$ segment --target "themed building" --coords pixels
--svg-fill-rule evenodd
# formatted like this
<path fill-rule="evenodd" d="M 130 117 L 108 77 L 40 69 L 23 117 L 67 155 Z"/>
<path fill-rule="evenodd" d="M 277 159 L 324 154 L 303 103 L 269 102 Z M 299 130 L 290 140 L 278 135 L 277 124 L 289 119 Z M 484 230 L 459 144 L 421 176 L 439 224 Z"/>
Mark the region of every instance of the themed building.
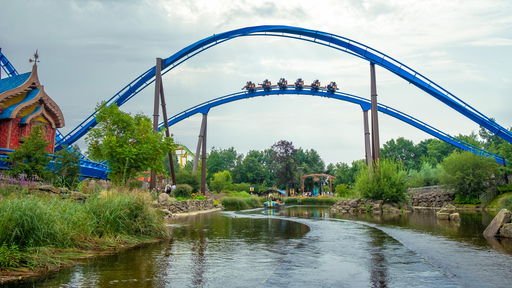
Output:
<path fill-rule="evenodd" d="M 64 126 L 64 117 L 59 107 L 46 93 L 38 78 L 37 67 L 37 63 L 35 63 L 30 72 L 14 76 L 8 78 L 0 79 L 0 148 L 15 149 L 19 147 L 23 137 L 28 136 L 34 126 L 42 126 L 45 139 L 49 142 L 47 149 L 48 153 L 53 153 L 55 143 L 56 129 Z"/>

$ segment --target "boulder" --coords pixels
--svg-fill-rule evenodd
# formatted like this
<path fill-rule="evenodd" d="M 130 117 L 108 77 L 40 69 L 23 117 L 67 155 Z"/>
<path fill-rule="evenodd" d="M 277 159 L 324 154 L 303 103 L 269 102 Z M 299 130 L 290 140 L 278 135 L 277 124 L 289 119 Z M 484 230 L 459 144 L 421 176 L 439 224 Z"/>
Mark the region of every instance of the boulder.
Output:
<path fill-rule="evenodd" d="M 439 212 L 443 213 L 447 213 L 451 214 L 456 212 L 456 207 L 454 205 L 450 204 L 447 204 L 443 206 Z"/>
<path fill-rule="evenodd" d="M 169 201 L 170 197 L 169 195 L 165 193 L 161 193 L 160 195 L 159 193 L 158 199 L 158 203 L 163 204 L 167 204 Z"/>
<path fill-rule="evenodd" d="M 60 189 L 55 187 L 51 185 L 41 185 L 34 188 L 40 191 L 47 192 L 56 193 L 54 194 L 58 194 L 62 191 Z"/>
<path fill-rule="evenodd" d="M 436 215 L 437 219 L 442 220 L 450 220 L 450 213 L 441 212 L 437 212 Z"/>
<path fill-rule="evenodd" d="M 70 198 L 76 201 L 85 201 L 87 199 L 87 195 L 80 192 L 75 191 L 71 191 L 70 194 Z"/>
<path fill-rule="evenodd" d="M 512 223 L 505 223 L 507 224 L 503 224 L 499 231 L 499 236 L 502 237 L 508 238 L 512 238 Z"/>
<path fill-rule="evenodd" d="M 460 217 L 459 213 L 453 213 L 449 215 L 449 220 L 455 222 L 460 222 Z"/>
<path fill-rule="evenodd" d="M 510 211 L 506 209 L 501 209 L 498 213 L 493 219 L 486 229 L 485 229 L 483 233 L 484 237 L 493 237 L 497 236 L 500 231 L 500 229 L 503 225 L 504 224 L 509 223 L 511 220 L 511 216 L 512 216 Z"/>

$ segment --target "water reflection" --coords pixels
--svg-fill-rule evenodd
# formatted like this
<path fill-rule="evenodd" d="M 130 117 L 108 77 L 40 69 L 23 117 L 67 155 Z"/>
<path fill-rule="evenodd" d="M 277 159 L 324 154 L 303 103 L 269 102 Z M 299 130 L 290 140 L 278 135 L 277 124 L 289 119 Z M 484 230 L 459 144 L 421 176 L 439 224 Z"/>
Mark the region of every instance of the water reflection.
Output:
<path fill-rule="evenodd" d="M 386 249 L 385 241 L 390 238 L 386 234 L 379 230 L 375 229 L 368 229 L 368 235 L 370 239 L 369 244 L 370 244 L 369 251 L 371 256 L 370 261 L 370 278 L 372 287 L 387 287 L 387 272 L 388 263 L 382 250 Z"/>
<path fill-rule="evenodd" d="M 118 255 L 89 260 L 89 264 L 70 268 L 33 283 L 27 283 L 18 287 L 248 287 L 458 287 L 472 286 L 456 283 L 444 270 L 451 269 L 457 272 L 464 271 L 474 255 L 480 257 L 478 261 L 496 269 L 511 258 L 485 260 L 491 254 L 475 252 L 473 248 L 460 245 L 460 240 L 488 245 L 485 239 L 480 239 L 483 217 L 473 213 L 461 214 L 461 226 L 438 222 L 430 212 L 373 217 L 366 215 L 351 218 L 333 219 L 328 208 L 296 206 L 280 210 L 264 209 L 235 213 L 204 214 L 176 219 L 171 224 L 172 240 L 127 251 Z M 445 255 L 449 262 L 447 266 L 430 264 L 426 259 Z M 507 282 L 508 273 L 484 274 L 497 279 L 497 283 Z M 458 241 L 446 241 L 436 235 L 441 235 Z M 360 221 L 375 223 L 378 229 Z M 407 241 L 419 247 L 414 249 L 409 246 Z M 470 272 L 463 276 L 469 279 L 473 277 Z M 505 246 L 499 240 L 496 245 Z M 428 239 L 424 232 L 431 234 Z M 345 221 L 351 219 L 358 221 Z"/>

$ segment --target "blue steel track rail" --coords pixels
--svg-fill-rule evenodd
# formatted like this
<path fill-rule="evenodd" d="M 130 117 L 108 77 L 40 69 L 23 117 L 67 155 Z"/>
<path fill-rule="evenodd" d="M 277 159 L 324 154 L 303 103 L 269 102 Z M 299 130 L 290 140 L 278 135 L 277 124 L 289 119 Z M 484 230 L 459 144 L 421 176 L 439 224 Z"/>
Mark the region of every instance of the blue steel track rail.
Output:
<path fill-rule="evenodd" d="M 171 126 L 198 113 L 207 114 L 211 108 L 239 100 L 272 95 L 306 95 L 330 98 L 348 102 L 360 105 L 362 110 L 366 111 L 371 109 L 371 103 L 368 99 L 346 93 L 340 92 L 331 93 L 324 89 L 316 91 L 306 88 L 302 90 L 297 90 L 291 87 L 289 89 L 283 90 L 276 89 L 268 91 L 259 88 L 254 92 L 238 92 L 230 94 L 201 103 L 183 111 L 169 118 L 167 121 L 170 127 Z M 505 159 L 501 156 L 487 151 L 463 141 L 448 134 L 426 123 L 396 109 L 379 103 L 378 106 L 378 111 L 400 120 L 429 134 L 460 149 L 471 152 L 480 156 L 492 158 L 499 164 L 506 165 Z M 164 129 L 164 123 L 159 123 L 159 129 Z"/>
<path fill-rule="evenodd" d="M 408 66 L 389 56 L 379 51 L 354 40 L 334 34 L 297 27 L 274 25 L 264 25 L 237 29 L 213 35 L 198 41 L 184 48 L 167 58 L 163 60 L 162 73 L 165 74 L 199 53 L 226 41 L 240 37 L 251 36 L 269 36 L 289 38 L 305 41 L 329 47 L 349 54 L 381 66 L 419 88 L 491 132 L 512 144 L 512 133 L 439 85 Z M 121 106 L 153 82 L 155 78 L 155 67 L 153 66 L 127 85 L 104 103 L 108 106 L 115 104 Z M 57 150 L 63 145 L 71 145 L 83 136 L 97 124 L 95 118 L 96 110 L 91 115 L 59 140 L 56 144 Z"/>
<path fill-rule="evenodd" d="M 4 54 L 2 52 L 0 47 L 0 69 L 3 70 L 7 73 L 7 77 L 10 77 L 18 75 L 18 73 L 17 71 Z"/>

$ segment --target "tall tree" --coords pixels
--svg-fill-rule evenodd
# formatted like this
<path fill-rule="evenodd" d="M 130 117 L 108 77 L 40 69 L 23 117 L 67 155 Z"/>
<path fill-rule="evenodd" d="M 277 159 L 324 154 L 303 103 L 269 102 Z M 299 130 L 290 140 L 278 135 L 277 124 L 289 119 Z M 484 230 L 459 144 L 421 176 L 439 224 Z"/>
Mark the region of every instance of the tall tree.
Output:
<path fill-rule="evenodd" d="M 287 189 L 295 185 L 295 179 L 294 175 L 297 169 L 297 166 L 294 157 L 296 150 L 294 147 L 292 142 L 284 140 L 280 140 L 271 147 L 274 152 L 274 161 L 276 169 L 277 180 L 277 184 Z"/>
<path fill-rule="evenodd" d="M 390 159 L 392 160 L 401 162 L 406 170 L 417 169 L 419 168 L 421 164 L 419 160 L 420 159 L 417 147 L 415 146 L 413 142 L 402 137 L 396 138 L 396 141 L 392 139 L 386 142 L 381 150 L 381 154 L 382 158 Z"/>
<path fill-rule="evenodd" d="M 116 104 L 109 107 L 104 106 L 100 108 L 96 118 L 98 125 L 90 131 L 86 139 L 89 145 L 89 156 L 94 160 L 107 160 L 111 171 L 108 176 L 116 183 L 123 184 L 129 179 L 135 177 L 137 173 L 149 170 L 163 171 L 163 160 L 166 155 L 173 147 L 172 138 L 164 138 L 162 133 L 153 132 L 152 122 L 148 117 L 141 114 L 133 115 L 120 111 Z"/>
<path fill-rule="evenodd" d="M 237 151 L 232 147 L 225 149 L 217 149 L 214 147 L 209 154 L 207 160 L 206 164 L 207 162 L 208 179 L 211 179 L 215 173 L 220 172 L 225 170 L 229 171 L 233 171 L 238 161 L 242 160 L 242 155 L 237 153 Z"/>

